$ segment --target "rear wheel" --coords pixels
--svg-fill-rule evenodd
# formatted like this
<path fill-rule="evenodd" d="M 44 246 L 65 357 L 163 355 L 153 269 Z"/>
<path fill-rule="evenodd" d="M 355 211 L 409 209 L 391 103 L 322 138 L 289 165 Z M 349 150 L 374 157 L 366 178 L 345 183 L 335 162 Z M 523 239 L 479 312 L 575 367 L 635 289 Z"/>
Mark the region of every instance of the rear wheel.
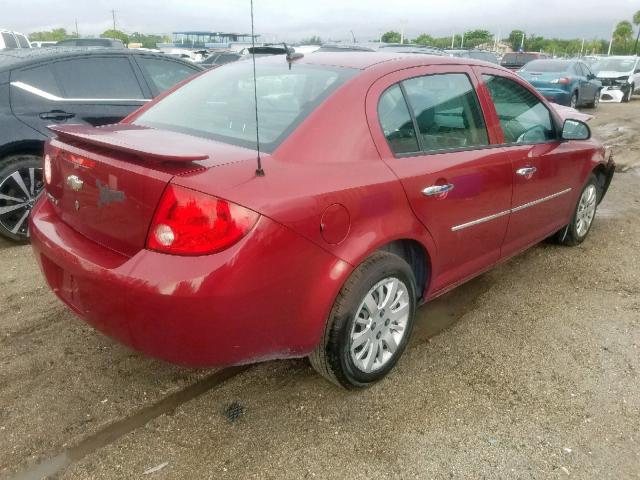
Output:
<path fill-rule="evenodd" d="M 416 290 L 415 281 L 411 268 L 402 258 L 387 252 L 376 252 L 366 260 L 354 271 L 341 290 L 331 311 L 321 342 L 309 358 L 316 371 L 332 382 L 347 388 L 366 387 L 382 379 L 394 366 L 404 351 L 413 327 L 416 305 Z"/>
<path fill-rule="evenodd" d="M 42 190 L 43 186 L 41 158 L 35 155 L 23 154 L 25 155 L 13 155 L 0 160 L 0 235 L 15 241 L 25 242 L 29 240 L 28 217 L 38 195 Z"/>
<path fill-rule="evenodd" d="M 578 103 L 578 92 L 576 91 L 571 95 L 569 106 L 572 108 L 576 108 Z"/>
<path fill-rule="evenodd" d="M 593 223 L 596 212 L 598 201 L 598 190 L 596 177 L 592 174 L 583 189 L 580 196 L 570 223 L 557 234 L 557 240 L 562 244 L 570 246 L 574 246 L 582 243 L 587 236 Z"/>

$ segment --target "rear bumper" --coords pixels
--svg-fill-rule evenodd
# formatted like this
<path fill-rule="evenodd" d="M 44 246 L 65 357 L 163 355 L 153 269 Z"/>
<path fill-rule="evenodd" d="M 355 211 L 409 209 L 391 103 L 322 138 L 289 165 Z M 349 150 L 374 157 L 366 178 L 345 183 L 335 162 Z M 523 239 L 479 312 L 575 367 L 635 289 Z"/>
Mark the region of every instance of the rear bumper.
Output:
<path fill-rule="evenodd" d="M 275 358 L 303 356 L 311 352 L 319 340 L 334 299 L 352 267 L 284 227 L 263 216 L 244 239 L 226 251 L 213 255 L 197 257 L 179 257 L 141 250 L 129 258 L 107 249 L 82 236 L 61 221 L 43 195 L 33 209 L 30 227 L 34 252 L 49 285 L 58 297 L 84 320 L 105 334 L 141 352 L 174 363 L 192 366 L 218 366 L 245 363 Z"/>
<path fill-rule="evenodd" d="M 570 106 L 570 101 L 572 93 L 560 89 L 548 88 L 537 88 L 538 91 L 548 100 L 555 103 L 566 106 Z"/>

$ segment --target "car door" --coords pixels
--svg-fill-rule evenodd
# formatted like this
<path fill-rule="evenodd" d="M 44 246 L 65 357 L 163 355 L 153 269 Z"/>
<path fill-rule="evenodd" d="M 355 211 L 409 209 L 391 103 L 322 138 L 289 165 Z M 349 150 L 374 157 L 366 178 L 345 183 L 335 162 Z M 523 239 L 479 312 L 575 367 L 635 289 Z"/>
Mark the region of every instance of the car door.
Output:
<path fill-rule="evenodd" d="M 587 160 L 585 152 L 571 144 L 560 140 L 561 124 L 542 99 L 523 82 L 511 77 L 504 76 L 500 71 L 478 66 L 477 71 L 481 76 L 498 119 L 504 147 L 511 160 L 512 168 L 513 193 L 510 218 L 502 252 L 503 256 L 510 256 L 538 242 L 558 230 L 566 224 L 575 204 L 575 196 L 583 164 Z"/>
<path fill-rule="evenodd" d="M 159 58 L 155 56 L 148 56 L 143 55 L 136 56 L 135 60 L 143 73 L 145 79 L 154 97 L 166 90 L 171 88 L 180 82 L 193 75 L 202 71 L 202 68 L 194 65 L 190 65 L 185 62 L 168 59 Z"/>
<path fill-rule="evenodd" d="M 80 123 L 98 126 L 118 122 L 149 100 L 150 93 L 144 93 L 127 55 L 115 56 L 87 55 L 47 63 L 13 72 L 11 78 L 12 107 L 15 115 L 39 131 L 48 135 L 47 125 L 69 123 Z"/>
<path fill-rule="evenodd" d="M 499 258 L 502 244 L 507 227 L 512 187 L 511 162 L 505 152 L 496 146 L 491 127 L 487 128 L 483 109 L 475 91 L 476 80 L 469 67 L 448 65 L 407 69 L 386 76 L 374 83 L 367 96 L 367 116 L 373 137 L 382 158 L 401 181 L 413 212 L 426 228 L 435 242 L 437 250 L 433 256 L 433 278 L 431 290 L 435 294 L 458 283 L 493 265 Z"/>
<path fill-rule="evenodd" d="M 596 78 L 596 77 L 586 63 L 580 63 L 581 66 L 585 73 L 590 89 L 589 100 L 594 99 L 597 95 L 598 97 L 601 84 Z"/>

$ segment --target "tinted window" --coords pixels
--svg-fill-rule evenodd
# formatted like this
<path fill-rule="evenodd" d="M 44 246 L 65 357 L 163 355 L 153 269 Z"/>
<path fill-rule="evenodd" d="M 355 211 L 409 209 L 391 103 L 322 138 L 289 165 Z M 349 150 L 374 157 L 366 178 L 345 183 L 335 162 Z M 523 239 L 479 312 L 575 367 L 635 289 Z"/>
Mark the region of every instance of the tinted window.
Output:
<path fill-rule="evenodd" d="M 543 73 L 552 72 L 564 72 L 568 69 L 572 62 L 565 61 L 551 60 L 535 60 L 526 64 L 523 68 L 524 71 L 531 72 L 539 72 Z"/>
<path fill-rule="evenodd" d="M 502 65 L 523 65 L 529 62 L 538 58 L 538 55 L 530 53 L 506 53 L 503 57 L 502 61 Z M 541 56 L 542 59 L 547 57 Z"/>
<path fill-rule="evenodd" d="M 506 143 L 539 143 L 548 141 L 557 138 L 550 113 L 531 91 L 517 83 L 504 77 L 483 75 L 485 81 L 495 106 L 504 135 Z"/>
<path fill-rule="evenodd" d="M 18 41 L 21 48 L 30 48 L 30 45 L 26 37 L 22 35 L 16 34 L 16 37 Z"/>
<path fill-rule="evenodd" d="M 417 77 L 403 82 L 407 95 L 409 103 L 413 111 L 417 124 L 423 149 L 427 151 L 435 151 L 451 149 L 457 149 L 488 145 L 487 133 L 482 113 L 473 87 L 467 75 L 455 73 Z"/>
<path fill-rule="evenodd" d="M 108 57 L 84 57 L 55 63 L 58 78 L 65 92 L 65 98 L 90 99 L 142 99 L 143 95 L 128 58 Z"/>
<path fill-rule="evenodd" d="M 62 93 L 56 80 L 54 73 L 53 64 L 44 65 L 12 73 L 11 78 L 12 82 L 21 82 L 50 94 L 61 97 Z"/>
<path fill-rule="evenodd" d="M 255 149 L 256 137 L 256 121 L 253 72 L 251 62 L 236 62 L 223 68 L 215 69 L 195 79 L 171 94 L 142 114 L 134 123 L 214 139 Z M 302 64 L 289 66 L 286 61 L 274 63 L 258 63 L 256 74 L 261 146 L 269 153 L 337 87 L 358 71 L 353 69 Z"/>
<path fill-rule="evenodd" d="M 2 37 L 6 48 L 18 48 L 18 45 L 15 38 L 14 37 L 11 33 L 2 33 Z"/>
<path fill-rule="evenodd" d="M 197 72 L 198 70 L 178 62 L 147 57 L 143 57 L 138 59 L 139 64 L 153 84 L 157 94 L 168 89 Z"/>
<path fill-rule="evenodd" d="M 587 64 L 581 64 L 583 70 L 586 76 L 594 75 L 593 74 L 591 70 Z"/>
<path fill-rule="evenodd" d="M 378 107 L 378 114 L 382 129 L 392 151 L 397 154 L 415 152 L 419 151 L 414 125 L 402 92 L 398 85 L 394 85 L 383 93 L 380 99 Z"/>
<path fill-rule="evenodd" d="M 217 58 L 215 63 L 219 65 L 220 65 L 233 62 L 239 59 L 240 57 L 239 55 L 233 54 L 222 54 Z"/>

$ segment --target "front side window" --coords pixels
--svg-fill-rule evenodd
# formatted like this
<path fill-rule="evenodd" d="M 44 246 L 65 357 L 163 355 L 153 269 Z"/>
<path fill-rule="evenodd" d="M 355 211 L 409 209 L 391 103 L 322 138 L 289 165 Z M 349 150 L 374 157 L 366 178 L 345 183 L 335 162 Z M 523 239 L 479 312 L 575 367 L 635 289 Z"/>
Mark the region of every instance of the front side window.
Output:
<path fill-rule="evenodd" d="M 128 58 L 124 57 L 84 57 L 75 59 L 62 61 L 55 64 L 57 76 L 61 86 L 65 92 L 65 98 L 75 99 L 135 100 L 144 98 L 139 84 Z"/>
<path fill-rule="evenodd" d="M 209 72 L 184 85 L 150 108 L 135 120 L 135 124 L 184 133 L 251 148 L 256 148 L 256 110 L 254 96 L 254 82 L 252 62 L 237 62 Z M 261 148 L 270 153 L 325 99 L 343 83 L 357 73 L 355 69 L 303 64 L 288 64 L 284 59 L 280 62 L 257 62 L 256 71 L 259 125 Z"/>
<path fill-rule="evenodd" d="M 138 58 L 138 62 L 149 78 L 158 93 L 168 89 L 197 72 L 198 70 L 178 62 L 153 58 L 147 57 Z"/>
<path fill-rule="evenodd" d="M 409 111 L 400 87 L 396 84 L 385 91 L 381 97 L 378 106 L 378 115 L 383 132 L 393 153 L 397 154 L 418 152 L 419 148 L 413 121 Z"/>
<path fill-rule="evenodd" d="M 474 89 L 467 75 L 460 73 L 452 73 L 423 76 L 410 79 L 403 82 L 408 102 L 412 108 L 417 125 L 422 149 L 427 152 L 434 152 L 453 149 L 463 149 L 488 145 L 488 138 L 484 120 Z"/>
<path fill-rule="evenodd" d="M 495 106 L 506 143 L 517 143 L 521 144 L 542 143 L 557 139 L 551 115 L 549 111 L 545 106 L 531 91 L 514 81 L 504 77 L 489 75 L 482 75 Z"/>

